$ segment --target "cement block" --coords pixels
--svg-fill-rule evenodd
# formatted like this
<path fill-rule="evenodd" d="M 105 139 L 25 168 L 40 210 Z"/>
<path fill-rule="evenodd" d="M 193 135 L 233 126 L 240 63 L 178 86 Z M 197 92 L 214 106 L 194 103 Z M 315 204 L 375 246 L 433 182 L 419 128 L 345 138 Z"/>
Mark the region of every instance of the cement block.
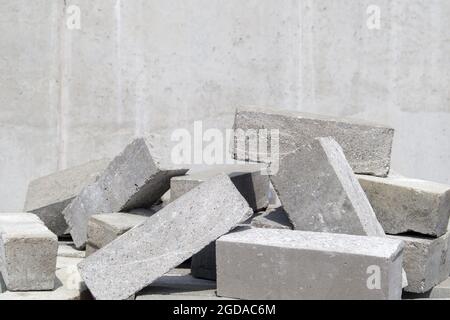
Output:
<path fill-rule="evenodd" d="M 70 232 L 77 247 L 83 247 L 87 239 L 87 228 L 89 217 L 96 214 L 126 211 L 136 208 L 148 207 L 158 200 L 170 188 L 170 177 L 182 175 L 188 170 L 177 168 L 166 159 L 168 151 L 163 146 L 156 148 L 147 138 L 140 138 L 135 140 L 125 148 L 123 152 L 114 159 L 100 176 L 96 182 L 83 189 L 80 193 L 63 212 L 66 220 L 70 228 Z"/>
<path fill-rule="evenodd" d="M 96 181 L 99 176 L 110 162 L 107 158 L 102 160 L 92 161 L 82 165 L 71 168 L 34 180 L 29 184 L 24 211 L 36 214 L 52 232 L 59 236 L 63 235 L 68 233 L 68 226 L 62 213 L 69 203 L 81 192 L 83 188 Z"/>
<path fill-rule="evenodd" d="M 11 291 L 50 290 L 54 288 L 56 261 L 58 246 L 56 235 L 52 233 L 36 215 L 29 213 L 0 213 L 0 267 L 7 289 Z"/>
<path fill-rule="evenodd" d="M 103 247 L 131 229 L 144 222 L 148 217 L 152 215 L 151 212 L 148 212 L 149 216 L 126 213 L 115 213 L 94 215 L 90 217 L 88 224 L 88 236 L 86 252 L 87 256 L 93 253 Z M 141 213 L 145 213 L 142 210 Z"/>
<path fill-rule="evenodd" d="M 92 298 L 80 276 L 77 268 L 72 266 L 72 267 L 63 268 L 56 271 L 56 279 L 54 288 L 50 291 L 33 291 L 17 292 L 7 291 L 0 295 L 0 300 L 88 300 Z"/>
<path fill-rule="evenodd" d="M 352 171 L 339 145 L 331 138 L 317 138 L 309 145 L 301 149 L 292 152 L 281 160 L 278 173 L 270 177 L 271 181 L 294 228 L 298 230 L 376 236 L 385 236 L 384 232 L 364 192 Z"/>
<path fill-rule="evenodd" d="M 423 293 L 428 291 L 438 284 L 447 279 L 450 274 L 450 233 L 436 239 L 428 238 L 424 238 L 416 236 L 388 236 L 389 238 L 404 241 L 405 247 L 403 257 L 403 267 L 406 272 L 408 281 L 408 286 L 404 289 L 406 292 Z"/>
<path fill-rule="evenodd" d="M 286 212 L 284 211 L 283 207 L 277 207 L 269 206 L 266 211 L 259 215 L 254 217 L 251 222 L 251 226 L 258 228 L 281 229 L 292 230 L 293 227 L 288 217 Z"/>
<path fill-rule="evenodd" d="M 376 214 L 386 233 L 391 234 L 399 234 L 411 231 L 426 235 L 434 236 L 438 237 L 444 235 L 447 231 L 450 214 L 450 186 L 422 180 L 412 179 L 401 177 L 392 177 L 382 178 L 365 176 L 359 175 L 358 179 L 368 198 Z"/>
<path fill-rule="evenodd" d="M 237 110 L 235 118 L 234 129 L 243 129 L 250 141 L 259 134 L 256 130 L 265 129 L 270 130 L 275 129 L 279 130 L 279 148 L 280 158 L 294 151 L 308 146 L 316 137 L 333 137 L 342 147 L 351 167 L 355 173 L 367 174 L 379 176 L 386 176 L 390 168 L 391 152 L 394 130 L 388 127 L 352 119 L 336 118 L 290 111 L 274 110 L 250 107 L 244 107 Z M 241 160 L 259 161 L 272 158 L 264 154 L 265 149 L 257 152 L 249 152 L 248 147 L 243 151 L 245 144 L 242 140 L 244 136 L 236 135 L 232 147 L 235 158 Z M 271 139 L 268 139 L 268 148 L 274 156 L 271 144 Z"/>
<path fill-rule="evenodd" d="M 402 250 L 403 246 L 401 241 L 386 238 L 284 230 L 253 228 L 231 233 L 222 237 L 216 241 L 217 251 L 217 294 L 221 296 L 244 299 L 290 299 L 294 300 L 325 299 L 400 299 L 402 291 Z M 380 282 L 372 280 L 378 278 Z"/>
<path fill-rule="evenodd" d="M 171 201 L 175 200 L 195 187 L 220 173 L 228 174 L 231 179 L 244 198 L 245 198 L 254 211 L 258 211 L 264 209 L 268 206 L 269 176 L 260 173 L 264 165 L 258 164 L 237 164 L 235 165 L 227 165 L 207 166 L 204 171 L 188 172 L 188 175 L 179 177 L 175 177 L 171 179 Z"/>
<path fill-rule="evenodd" d="M 94 296 L 98 299 L 126 299 L 150 284 L 170 270 L 194 255 L 222 235 L 228 232 L 241 222 L 249 218 L 253 212 L 245 200 L 235 187 L 228 176 L 221 174 L 197 187 L 168 205 L 156 214 L 149 218 L 142 224 L 134 228 L 89 257 L 79 265 L 81 275 Z"/>

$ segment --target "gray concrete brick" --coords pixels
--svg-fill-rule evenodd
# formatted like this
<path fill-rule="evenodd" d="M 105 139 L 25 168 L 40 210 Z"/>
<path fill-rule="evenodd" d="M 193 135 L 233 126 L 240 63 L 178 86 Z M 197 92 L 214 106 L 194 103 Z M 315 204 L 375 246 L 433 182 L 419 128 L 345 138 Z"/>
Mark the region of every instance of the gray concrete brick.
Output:
<path fill-rule="evenodd" d="M 155 147 L 149 138 L 140 138 L 135 140 L 124 149 L 109 165 L 96 182 L 83 189 L 80 193 L 63 212 L 66 220 L 70 228 L 70 232 L 77 247 L 83 247 L 87 239 L 87 228 L 89 217 L 95 214 L 108 213 L 126 211 L 136 208 L 142 208 L 149 207 L 163 195 L 170 188 L 170 177 L 182 175 L 188 170 L 177 168 L 167 159 L 169 151 L 163 146 Z"/>
<path fill-rule="evenodd" d="M 405 247 L 403 257 L 403 267 L 406 272 L 408 282 L 408 286 L 404 289 L 406 292 L 423 293 L 428 291 L 446 279 L 450 274 L 450 233 L 435 239 L 416 236 L 387 236 L 390 238 L 404 241 Z"/>
<path fill-rule="evenodd" d="M 298 231 L 253 228 L 228 234 L 216 240 L 217 268 L 217 294 L 221 296 L 244 299 L 291 299 L 295 300 L 324 299 L 400 299 L 402 291 L 402 242 L 384 237 L 373 237 Z M 372 281 L 371 276 L 379 276 L 379 283 Z M 372 275 L 372 268 L 377 271 Z"/>
<path fill-rule="evenodd" d="M 235 118 L 234 129 L 251 130 L 268 129 L 278 129 L 280 134 L 279 149 L 281 157 L 310 144 L 313 139 L 320 137 L 333 137 L 342 147 L 351 167 L 355 173 L 368 174 L 380 176 L 386 176 L 389 171 L 394 130 L 384 126 L 351 119 L 336 118 L 290 111 L 274 110 L 250 107 L 242 107 L 237 110 Z M 241 140 L 245 137 L 235 137 L 235 142 L 232 146 L 235 158 L 242 160 L 259 161 L 264 152 L 252 153 L 242 149 L 244 145 Z M 248 131 L 250 139 L 253 139 L 257 132 Z M 261 159 L 271 158 L 266 155 Z M 268 143 L 270 150 L 271 148 L 269 138 Z"/>
<path fill-rule="evenodd" d="M 94 182 L 109 163 L 109 159 L 101 159 L 103 160 L 92 161 L 85 164 L 57 172 L 47 176 L 36 179 L 30 182 L 27 193 L 24 211 L 36 214 L 52 232 L 59 236 L 69 233 L 68 226 L 62 213 L 69 203 L 81 192 L 83 188 Z"/>
<path fill-rule="evenodd" d="M 384 232 L 364 192 L 352 171 L 339 145 L 331 138 L 318 138 L 305 148 L 294 151 L 281 160 L 278 173 L 270 177 L 271 181 L 294 228 L 298 230 L 376 236 L 385 236 Z"/>
<path fill-rule="evenodd" d="M 168 205 L 156 214 L 149 218 L 142 224 L 129 231 L 89 257 L 79 264 L 80 274 L 96 299 L 126 299 L 150 284 L 173 268 L 177 266 L 218 238 L 252 215 L 252 210 L 227 175 L 221 174 L 197 187 Z"/>
<path fill-rule="evenodd" d="M 46 290 L 50 290 L 54 288 L 56 261 L 58 246 L 56 235 L 52 233 L 36 215 L 29 213 L 0 213 L 0 269 L 5 283 L 8 290 L 13 291 Z"/>
<path fill-rule="evenodd" d="M 87 257 L 99 249 L 103 247 L 131 229 L 145 221 L 148 217 L 152 215 L 151 211 L 147 212 L 145 211 L 141 211 L 142 215 L 126 213 L 115 213 L 94 215 L 90 217 L 88 224 L 88 236 L 86 252 Z"/>
<path fill-rule="evenodd" d="M 450 214 L 450 186 L 422 180 L 412 179 L 401 177 L 392 177 L 382 178 L 365 176 L 359 175 L 358 179 L 368 198 L 378 218 L 386 233 L 391 234 L 399 234 L 413 231 L 421 234 L 439 237 L 443 235 L 447 232 Z"/>
<path fill-rule="evenodd" d="M 228 174 L 230 178 L 254 211 L 258 211 L 264 209 L 268 206 L 269 176 L 261 174 L 261 170 L 266 167 L 260 164 L 259 164 L 249 164 L 220 165 L 208 166 L 203 170 L 193 172 L 189 171 L 187 176 L 175 177 L 171 179 L 171 201 L 175 200 L 201 183 L 215 176 L 220 173 Z"/>

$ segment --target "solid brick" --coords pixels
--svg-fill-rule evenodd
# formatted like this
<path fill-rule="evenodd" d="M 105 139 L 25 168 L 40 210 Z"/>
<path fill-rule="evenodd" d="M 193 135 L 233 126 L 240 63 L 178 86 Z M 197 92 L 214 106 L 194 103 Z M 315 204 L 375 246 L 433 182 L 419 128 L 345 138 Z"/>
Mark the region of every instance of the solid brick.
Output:
<path fill-rule="evenodd" d="M 36 215 L 29 213 L 0 213 L 0 268 L 5 283 L 8 290 L 13 291 L 46 290 L 50 290 L 54 288 L 56 261 L 58 246 L 56 235 L 52 233 Z"/>
<path fill-rule="evenodd" d="M 67 206 L 81 191 L 85 187 L 92 183 L 94 183 L 99 176 L 109 163 L 107 159 L 92 161 L 79 166 L 60 171 L 44 177 L 39 178 L 30 182 L 27 193 L 24 211 L 36 214 L 52 232 L 59 236 L 69 233 L 68 226 L 62 213 Z"/>
<path fill-rule="evenodd" d="M 384 237 L 372 237 L 284 230 L 253 228 L 228 234 L 216 241 L 217 251 L 217 295 L 226 297 L 258 300 L 279 299 L 306 300 L 323 299 L 400 299 L 402 291 L 402 242 Z M 372 281 L 373 276 L 379 280 Z"/>
<path fill-rule="evenodd" d="M 234 165 L 226 165 L 208 166 L 203 170 L 194 172 L 190 171 L 186 176 L 175 177 L 171 179 L 171 200 L 173 201 L 195 187 L 220 173 L 228 174 L 230 178 L 254 211 L 258 211 L 264 209 L 268 206 L 269 176 L 262 174 L 263 166 L 260 164 L 236 164 Z"/>
<path fill-rule="evenodd" d="M 274 110 L 251 107 L 242 107 L 237 109 L 234 125 L 235 130 L 240 129 L 246 132 L 245 136 L 235 135 L 235 140 L 232 148 L 235 158 L 240 160 L 261 161 L 267 161 L 264 159 L 272 159 L 277 156 L 275 148 L 271 145 L 271 138 L 268 139 L 269 156 L 263 149 L 251 153 L 243 139 L 252 141 L 260 138 L 258 130 L 265 129 L 269 134 L 272 129 L 279 130 L 279 150 L 280 158 L 296 150 L 303 148 L 311 143 L 317 137 L 332 137 L 341 145 L 353 171 L 357 173 L 385 176 L 389 173 L 394 130 L 388 127 L 359 120 L 332 117 L 319 115 L 315 115 L 292 111 Z"/>
<path fill-rule="evenodd" d="M 383 178 L 364 176 L 360 175 L 358 179 L 368 198 L 378 218 L 386 233 L 393 234 L 399 234 L 411 231 L 426 235 L 438 237 L 444 235 L 447 231 L 450 214 L 450 186 L 422 180 L 399 177 L 391 177 Z"/>
<path fill-rule="evenodd" d="M 127 211 L 132 209 L 149 207 L 158 200 L 170 188 L 170 178 L 179 175 L 183 175 L 187 170 L 175 167 L 167 157 L 168 150 L 163 147 L 155 147 L 150 139 L 140 138 L 135 140 L 125 148 L 123 152 L 114 159 L 100 176 L 96 182 L 83 189 L 80 193 L 63 212 L 70 229 L 73 240 L 77 247 L 83 247 L 87 239 L 87 229 L 89 217 L 95 214 L 119 212 Z"/>
<path fill-rule="evenodd" d="M 221 174 L 197 187 L 168 205 L 143 223 L 129 231 L 87 258 L 79 266 L 82 277 L 96 299 L 126 299 L 150 284 L 163 275 L 197 253 L 222 235 L 227 233 L 237 225 L 251 216 L 253 212 L 227 175 Z"/>

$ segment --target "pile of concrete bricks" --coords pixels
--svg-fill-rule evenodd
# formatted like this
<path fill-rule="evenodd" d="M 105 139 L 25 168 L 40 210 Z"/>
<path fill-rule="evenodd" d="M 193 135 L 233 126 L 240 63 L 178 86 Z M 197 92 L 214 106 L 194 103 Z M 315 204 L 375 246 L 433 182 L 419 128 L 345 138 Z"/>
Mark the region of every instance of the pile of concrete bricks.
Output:
<path fill-rule="evenodd" d="M 450 298 L 450 237 L 448 228 L 450 212 L 450 186 L 408 178 L 390 173 L 390 157 L 394 134 L 393 129 L 352 119 L 343 119 L 293 112 L 247 107 L 237 109 L 231 151 L 238 164 L 208 166 L 195 170 L 176 165 L 169 158 L 170 150 L 145 138 L 134 139 L 115 159 L 94 161 L 35 180 L 30 183 L 24 213 L 0 213 L 0 299 L 126 299 L 147 300 L 170 299 L 190 300 L 243 299 L 409 299 Z M 269 143 L 270 157 L 261 150 L 249 152 L 246 147 L 248 140 L 278 129 L 277 149 Z M 274 171 L 274 158 L 278 162 Z"/>

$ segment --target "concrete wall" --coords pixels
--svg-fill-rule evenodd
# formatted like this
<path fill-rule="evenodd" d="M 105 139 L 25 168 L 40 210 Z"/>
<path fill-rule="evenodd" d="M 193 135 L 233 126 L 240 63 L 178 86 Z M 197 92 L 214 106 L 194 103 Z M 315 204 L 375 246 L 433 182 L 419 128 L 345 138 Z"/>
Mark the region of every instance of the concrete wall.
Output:
<path fill-rule="evenodd" d="M 205 120 L 208 126 L 231 127 L 234 108 L 241 104 L 264 105 L 333 115 L 363 118 L 393 126 L 397 130 L 393 158 L 393 169 L 409 176 L 450 183 L 450 1 L 443 0 L 132 0 L 0 0 L 0 211 L 22 210 L 28 181 L 33 178 L 92 159 L 115 155 L 132 137 L 155 131 L 170 132 L 172 128 L 191 127 L 194 120 Z M 71 4 L 81 8 L 81 29 L 69 29 L 65 23 L 70 16 L 65 10 Z M 381 10 L 381 29 L 368 29 L 367 7 L 377 5 Z"/>

